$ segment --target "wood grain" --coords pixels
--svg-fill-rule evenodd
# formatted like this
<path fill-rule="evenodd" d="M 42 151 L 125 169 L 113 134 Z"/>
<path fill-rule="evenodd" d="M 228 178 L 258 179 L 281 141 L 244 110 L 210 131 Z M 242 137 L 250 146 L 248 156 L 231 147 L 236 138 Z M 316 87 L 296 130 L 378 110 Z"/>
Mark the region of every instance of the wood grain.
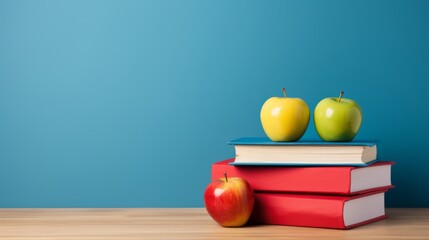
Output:
<path fill-rule="evenodd" d="M 327 239 L 331 240 L 338 239 L 429 239 L 429 209 L 388 209 L 389 218 L 378 222 L 350 230 L 338 230 L 280 226 L 254 226 L 239 228 L 222 228 L 212 221 L 204 209 L 195 208 L 167 209 L 162 209 L 0 209 L 0 239 L 15 240 L 21 239 L 72 240 L 86 239 L 91 240 L 102 239 L 106 240 L 121 239 L 215 239 L 314 239 L 322 240 Z"/>

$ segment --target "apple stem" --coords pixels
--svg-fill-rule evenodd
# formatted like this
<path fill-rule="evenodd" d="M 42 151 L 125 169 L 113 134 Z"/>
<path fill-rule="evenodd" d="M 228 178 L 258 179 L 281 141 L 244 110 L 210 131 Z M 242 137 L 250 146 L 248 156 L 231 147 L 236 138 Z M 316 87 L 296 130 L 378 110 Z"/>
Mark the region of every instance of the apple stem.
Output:
<path fill-rule="evenodd" d="M 284 93 L 284 98 L 286 98 L 287 97 L 286 93 L 286 89 L 283 87 L 282 86 L 283 95 Z"/>
<path fill-rule="evenodd" d="M 340 102 L 344 93 L 344 91 L 342 91 L 341 90 L 340 95 L 338 99 L 338 102 Z"/>
<path fill-rule="evenodd" d="M 228 173 L 224 172 L 224 176 L 227 183 L 228 181 L 228 179 L 227 174 Z"/>

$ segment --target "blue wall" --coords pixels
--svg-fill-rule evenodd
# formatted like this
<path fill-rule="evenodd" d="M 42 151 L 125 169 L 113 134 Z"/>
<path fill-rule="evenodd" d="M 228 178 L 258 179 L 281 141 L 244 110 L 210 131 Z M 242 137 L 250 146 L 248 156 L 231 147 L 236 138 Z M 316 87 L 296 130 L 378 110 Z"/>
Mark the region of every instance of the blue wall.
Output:
<path fill-rule="evenodd" d="M 281 95 L 280 87 L 285 86 L 290 96 L 303 98 L 312 110 L 323 97 L 336 96 L 343 89 L 346 96 L 359 102 L 364 112 L 364 121 L 358 139 L 378 139 L 380 158 L 397 161 L 393 171 L 393 182 L 398 187 L 388 193 L 387 205 L 391 207 L 429 207 L 429 150 L 428 146 L 429 34 L 429 1 L 154 1 L 0 1 L 0 207 L 203 207 L 203 192 L 210 179 L 210 163 L 233 156 L 233 149 L 225 142 L 243 136 L 264 136 L 259 120 L 259 109 L 268 97 Z M 311 123 L 304 138 L 316 139 L 314 127 Z"/>

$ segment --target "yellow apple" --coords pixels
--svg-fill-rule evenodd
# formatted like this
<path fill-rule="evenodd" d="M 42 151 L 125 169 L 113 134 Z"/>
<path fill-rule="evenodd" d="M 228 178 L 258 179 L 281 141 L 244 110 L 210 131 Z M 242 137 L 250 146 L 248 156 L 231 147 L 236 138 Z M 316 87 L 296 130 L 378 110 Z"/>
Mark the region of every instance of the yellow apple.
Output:
<path fill-rule="evenodd" d="M 290 142 L 299 140 L 305 132 L 308 126 L 310 115 L 309 109 L 305 101 L 299 98 L 288 98 L 286 95 L 286 90 L 283 88 L 284 97 L 270 97 L 263 105 L 260 112 L 260 117 L 263 129 L 268 137 L 273 141 L 286 141 Z"/>

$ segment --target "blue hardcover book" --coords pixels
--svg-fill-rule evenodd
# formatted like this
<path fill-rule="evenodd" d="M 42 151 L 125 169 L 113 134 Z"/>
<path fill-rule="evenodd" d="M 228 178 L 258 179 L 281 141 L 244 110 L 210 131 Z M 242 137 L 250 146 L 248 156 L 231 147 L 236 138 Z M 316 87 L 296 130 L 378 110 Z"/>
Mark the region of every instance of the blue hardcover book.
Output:
<path fill-rule="evenodd" d="M 230 145 L 234 145 L 236 153 L 235 160 L 231 165 L 245 165 L 296 166 L 367 166 L 377 161 L 377 150 L 375 141 L 330 142 L 316 141 L 279 142 L 273 142 L 266 138 L 255 138 L 247 137 L 234 140 L 229 142 Z"/>

